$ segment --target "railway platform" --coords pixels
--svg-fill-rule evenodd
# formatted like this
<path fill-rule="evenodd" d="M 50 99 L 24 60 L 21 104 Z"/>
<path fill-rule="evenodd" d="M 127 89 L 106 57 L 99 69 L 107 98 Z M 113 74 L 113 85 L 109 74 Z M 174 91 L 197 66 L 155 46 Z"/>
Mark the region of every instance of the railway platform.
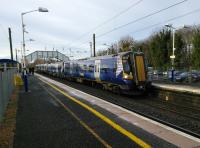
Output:
<path fill-rule="evenodd" d="M 151 84 L 153 85 L 153 86 L 158 89 L 170 91 L 182 93 L 185 93 L 195 95 L 200 95 L 200 87 L 196 86 L 193 86 L 181 84 L 174 84 L 158 83 L 155 82 Z"/>
<path fill-rule="evenodd" d="M 194 137 L 144 117 L 101 99 L 75 89 L 51 79 L 38 74 L 34 76 L 29 76 L 29 92 L 20 91 L 19 96 L 18 109 L 16 123 L 16 131 L 14 139 L 14 148 L 20 148 L 27 147 L 31 148 L 40 147 L 85 147 L 162 147 L 196 147 L 200 146 L 200 139 Z"/>

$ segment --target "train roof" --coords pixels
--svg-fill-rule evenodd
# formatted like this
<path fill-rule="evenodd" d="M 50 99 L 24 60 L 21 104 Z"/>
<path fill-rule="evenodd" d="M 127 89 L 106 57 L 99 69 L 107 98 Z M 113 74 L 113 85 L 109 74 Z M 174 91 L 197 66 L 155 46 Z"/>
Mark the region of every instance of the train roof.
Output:
<path fill-rule="evenodd" d="M 125 52 L 121 52 L 116 54 L 108 55 L 93 57 L 92 57 L 81 59 L 74 60 L 68 61 L 64 61 L 67 62 L 71 62 L 84 61 L 92 60 L 96 60 L 100 59 L 98 60 L 103 59 L 107 59 L 119 56 L 122 56 L 128 53 L 131 53 L 133 51 L 127 51 Z M 136 53 L 143 53 L 141 52 L 133 52 Z"/>
<path fill-rule="evenodd" d="M 127 51 L 125 52 L 121 52 L 116 54 L 108 55 L 100 56 L 88 58 L 91 59 L 95 59 L 93 60 L 98 59 L 105 59 L 114 57 L 118 56 L 122 56 L 128 53 L 133 53 L 131 52 L 136 53 L 142 54 L 141 53 L 143 52 L 135 52 L 131 51 Z"/>
<path fill-rule="evenodd" d="M 92 60 L 105 59 L 111 58 L 119 56 L 122 56 L 128 53 L 132 52 L 133 51 L 128 51 L 126 52 L 121 52 L 116 54 L 108 55 L 99 56 L 95 57 L 91 57 L 82 59 L 74 60 L 72 61 L 81 61 Z"/>

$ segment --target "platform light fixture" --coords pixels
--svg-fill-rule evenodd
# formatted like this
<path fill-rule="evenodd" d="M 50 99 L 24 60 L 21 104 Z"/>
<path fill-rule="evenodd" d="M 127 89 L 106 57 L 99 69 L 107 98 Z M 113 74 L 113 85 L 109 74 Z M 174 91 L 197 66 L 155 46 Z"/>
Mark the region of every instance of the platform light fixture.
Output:
<path fill-rule="evenodd" d="M 24 55 L 23 62 L 23 67 L 25 70 L 26 66 L 25 59 L 26 54 L 25 51 L 26 53 L 25 44 L 25 40 L 24 33 L 26 32 L 25 27 L 24 21 L 23 18 L 24 15 L 30 13 L 39 11 L 37 12 L 49 12 L 47 8 L 39 7 L 38 9 L 25 12 L 22 12 L 21 14 L 22 28 L 22 38 L 23 36 L 22 40 L 23 54 Z M 24 70 L 24 74 L 26 74 L 26 71 Z"/>
<path fill-rule="evenodd" d="M 173 24 L 166 24 L 165 26 L 171 29 L 172 31 L 172 39 L 173 37 L 172 42 L 172 56 L 171 54 L 170 58 L 172 61 L 172 72 L 173 70 L 172 74 L 172 78 L 174 78 L 174 68 L 175 54 L 175 49 L 176 51 L 175 46 L 175 31 L 179 29 L 183 28 L 187 29 L 185 28 L 189 28 L 189 26 L 185 25 L 182 26 L 178 28 L 173 27 Z"/>

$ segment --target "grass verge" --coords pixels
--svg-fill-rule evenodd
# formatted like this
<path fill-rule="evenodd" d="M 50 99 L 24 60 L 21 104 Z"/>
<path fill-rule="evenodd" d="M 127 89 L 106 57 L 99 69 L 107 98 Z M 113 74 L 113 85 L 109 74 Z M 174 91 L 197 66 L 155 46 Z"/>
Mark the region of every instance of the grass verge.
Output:
<path fill-rule="evenodd" d="M 16 126 L 16 117 L 17 107 L 18 93 L 18 89 L 16 88 L 14 92 L 11 96 L 11 98 L 8 104 L 4 117 L 3 121 L 0 124 L 0 148 L 12 148 L 13 146 L 14 135 Z"/>

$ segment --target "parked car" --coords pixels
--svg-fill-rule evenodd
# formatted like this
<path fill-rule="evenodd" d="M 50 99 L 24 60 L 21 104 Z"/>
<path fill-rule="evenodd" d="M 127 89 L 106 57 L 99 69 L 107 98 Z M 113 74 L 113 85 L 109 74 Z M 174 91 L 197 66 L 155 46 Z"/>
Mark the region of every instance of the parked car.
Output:
<path fill-rule="evenodd" d="M 180 75 L 182 72 L 175 70 L 174 73 L 174 78 Z M 172 77 L 172 70 L 169 70 L 168 73 L 168 79 L 171 79 Z"/>
<path fill-rule="evenodd" d="M 188 77 L 188 72 L 178 72 L 180 73 L 176 73 L 175 76 L 175 80 L 179 82 L 181 82 L 187 79 Z"/>
<path fill-rule="evenodd" d="M 200 79 L 200 71 L 198 71 L 197 74 L 199 81 Z"/>
<path fill-rule="evenodd" d="M 200 73 L 196 72 L 193 72 L 191 73 L 192 81 L 196 81 L 200 80 Z M 190 77 L 190 74 L 189 75 Z"/>
<path fill-rule="evenodd" d="M 178 82 L 183 82 L 184 81 L 188 82 L 190 77 L 191 77 L 191 81 L 194 82 L 200 80 L 200 78 L 198 74 L 199 73 L 193 72 L 189 73 L 191 72 L 183 72 L 181 73 L 180 73 L 175 76 L 175 80 Z"/>

